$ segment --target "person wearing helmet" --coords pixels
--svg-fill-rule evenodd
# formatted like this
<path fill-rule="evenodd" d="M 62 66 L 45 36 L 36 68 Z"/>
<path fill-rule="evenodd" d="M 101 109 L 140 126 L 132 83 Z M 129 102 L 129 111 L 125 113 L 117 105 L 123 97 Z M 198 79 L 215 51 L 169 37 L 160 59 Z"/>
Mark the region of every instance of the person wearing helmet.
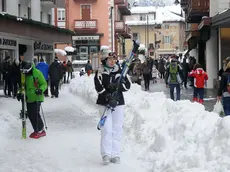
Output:
<path fill-rule="evenodd" d="M 21 65 L 21 72 L 25 74 L 26 75 L 25 84 L 25 92 L 26 98 L 27 114 L 30 121 L 34 130 L 34 132 L 28 137 L 32 138 L 37 139 L 41 137 L 46 136 L 46 133 L 44 129 L 44 125 L 40 114 L 40 108 L 41 104 L 44 100 L 44 92 L 47 88 L 47 83 L 43 75 L 39 70 L 35 68 L 35 65 L 31 62 L 23 61 Z M 21 93 L 21 90 L 18 91 L 17 96 L 18 101 L 22 100 L 23 102 L 23 97 Z"/>
<path fill-rule="evenodd" d="M 122 91 L 123 92 L 129 90 L 131 85 L 131 81 L 129 77 L 125 77 L 121 84 L 117 85 L 117 82 L 120 77 L 121 73 L 121 68 L 116 63 L 117 58 L 115 53 L 109 53 L 108 56 L 102 58 L 102 64 L 98 71 L 96 71 L 94 79 L 95 88 L 98 94 L 97 103 L 99 106 L 99 111 L 102 116 L 104 109 L 108 106 L 114 109 L 114 111 L 107 111 L 108 115 L 105 123 L 101 131 L 101 154 L 103 162 L 105 165 L 111 162 L 114 163 L 120 163 L 120 143 L 121 139 L 123 122 L 124 114 L 124 107 L 125 103 Z M 118 87 L 118 96 L 114 97 L 113 93 L 117 91 Z"/>
<path fill-rule="evenodd" d="M 180 99 L 180 87 L 183 82 L 183 75 L 182 68 L 179 63 L 178 65 L 178 61 L 176 57 L 177 56 L 173 56 L 171 60 L 171 63 L 167 66 L 165 80 L 167 88 L 169 85 L 170 91 L 170 96 L 172 100 L 175 100 L 174 97 L 174 90 L 176 87 L 176 100 L 181 100 Z"/>

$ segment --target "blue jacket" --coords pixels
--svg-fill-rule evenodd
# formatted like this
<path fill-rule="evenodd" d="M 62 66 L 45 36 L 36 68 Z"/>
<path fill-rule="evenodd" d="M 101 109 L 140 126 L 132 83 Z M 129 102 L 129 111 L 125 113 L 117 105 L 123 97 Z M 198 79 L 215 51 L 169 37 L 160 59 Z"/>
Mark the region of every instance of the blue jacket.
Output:
<path fill-rule="evenodd" d="M 39 64 L 35 67 L 42 72 L 45 79 L 48 80 L 49 64 L 48 66 L 48 64 L 44 62 L 39 62 L 41 63 L 37 63 Z"/>

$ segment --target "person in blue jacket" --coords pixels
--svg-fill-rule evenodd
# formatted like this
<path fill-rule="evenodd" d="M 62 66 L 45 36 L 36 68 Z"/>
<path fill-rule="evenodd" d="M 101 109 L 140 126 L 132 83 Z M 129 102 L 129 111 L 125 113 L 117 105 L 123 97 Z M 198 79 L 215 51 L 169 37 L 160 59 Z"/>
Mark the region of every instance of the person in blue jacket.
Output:
<path fill-rule="evenodd" d="M 42 57 L 40 60 L 40 63 L 37 64 L 36 68 L 41 71 L 47 83 L 48 86 L 48 80 L 49 80 L 48 74 L 49 70 L 49 66 L 46 62 L 45 63 L 43 58 Z M 47 88 L 44 93 L 45 97 L 46 97 L 50 96 L 48 94 L 48 87 Z"/>

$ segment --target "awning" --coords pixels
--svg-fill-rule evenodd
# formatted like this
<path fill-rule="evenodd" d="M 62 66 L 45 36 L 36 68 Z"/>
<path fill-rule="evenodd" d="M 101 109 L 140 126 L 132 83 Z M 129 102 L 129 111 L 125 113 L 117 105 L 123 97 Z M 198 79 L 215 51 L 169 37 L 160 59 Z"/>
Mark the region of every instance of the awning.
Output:
<path fill-rule="evenodd" d="M 7 14 L 1 13 L 0 14 L 0 32 L 8 33 L 17 35 L 31 38 L 35 40 L 38 40 L 56 43 L 72 43 L 72 37 L 75 33 L 67 29 L 63 29 L 44 23 L 28 19 L 22 18 Z"/>
<path fill-rule="evenodd" d="M 212 26 L 215 27 L 230 27 L 230 9 L 224 11 L 220 13 L 219 13 L 213 17 L 212 18 Z"/>

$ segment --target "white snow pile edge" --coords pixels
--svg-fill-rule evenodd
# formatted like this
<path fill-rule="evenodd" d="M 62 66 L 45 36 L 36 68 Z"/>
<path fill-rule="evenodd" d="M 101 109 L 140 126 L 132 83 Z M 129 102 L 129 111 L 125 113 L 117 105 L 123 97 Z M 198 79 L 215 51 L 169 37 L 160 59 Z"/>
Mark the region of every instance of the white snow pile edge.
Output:
<path fill-rule="evenodd" d="M 152 172 L 204 172 L 217 171 L 226 172 L 230 170 L 230 149 L 227 147 L 230 146 L 230 117 L 220 118 L 216 113 L 206 111 L 202 105 L 188 101 L 183 101 L 175 102 L 170 99 L 167 99 L 163 92 L 151 93 L 141 91 L 140 86 L 133 84 L 131 89 L 127 92 L 124 93 L 126 103 L 125 110 L 125 119 L 124 128 L 126 132 L 126 137 L 135 141 L 135 145 L 129 145 L 137 154 L 141 159 L 152 163 Z M 70 86 L 70 92 L 82 98 L 93 109 L 97 108 L 95 102 L 96 102 L 97 94 L 94 87 L 93 75 L 80 77 L 76 74 L 76 78 L 71 81 Z"/>

